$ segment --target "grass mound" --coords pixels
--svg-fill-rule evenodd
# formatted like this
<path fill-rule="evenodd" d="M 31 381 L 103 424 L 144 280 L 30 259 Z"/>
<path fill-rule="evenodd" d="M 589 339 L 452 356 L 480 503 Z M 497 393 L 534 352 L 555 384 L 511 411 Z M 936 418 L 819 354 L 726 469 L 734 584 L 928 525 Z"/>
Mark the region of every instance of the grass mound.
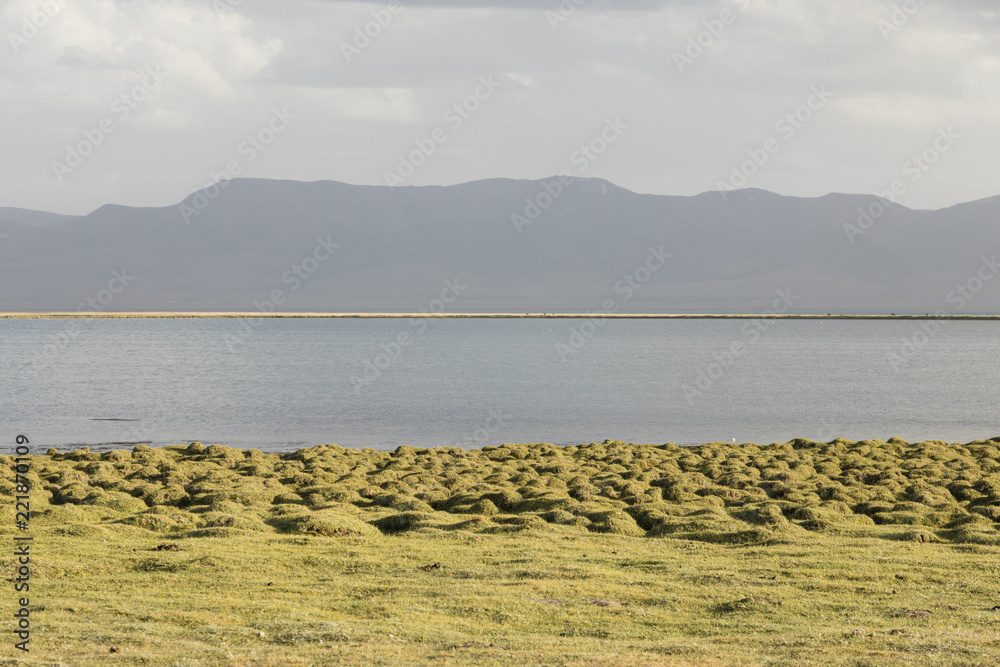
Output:
<path fill-rule="evenodd" d="M 370 525 L 352 516 L 327 512 L 313 514 L 304 514 L 275 518 L 269 523 L 281 532 L 314 535 L 329 537 L 362 536 L 378 535 L 378 531 Z"/>
<path fill-rule="evenodd" d="M 120 525 L 161 533 L 221 530 L 330 536 L 460 530 L 485 534 L 511 531 L 584 530 L 599 534 L 680 539 L 723 544 L 772 544 L 789 535 L 812 533 L 869 534 L 891 540 L 1000 545 L 1000 443 L 994 439 L 955 445 L 936 441 L 909 444 L 898 439 L 820 443 L 800 439 L 773 445 L 713 443 L 688 449 L 671 445 L 639 445 L 610 441 L 563 448 L 546 444 L 487 447 L 480 450 L 400 448 L 392 452 L 344 449 L 330 444 L 281 455 L 199 444 L 158 449 L 140 445 L 131 451 L 51 453 L 34 458 L 31 475 L 39 497 L 32 497 L 33 516 L 41 525 Z M 0 496 L 15 495 L 12 457 L 0 456 Z"/>

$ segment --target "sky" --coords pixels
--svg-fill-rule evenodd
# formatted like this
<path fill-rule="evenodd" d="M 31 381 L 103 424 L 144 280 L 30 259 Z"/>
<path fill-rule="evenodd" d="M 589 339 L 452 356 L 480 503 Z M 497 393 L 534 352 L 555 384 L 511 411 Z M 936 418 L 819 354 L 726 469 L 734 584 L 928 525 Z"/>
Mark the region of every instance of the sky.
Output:
<path fill-rule="evenodd" d="M 792 196 L 885 192 L 899 182 L 898 201 L 912 208 L 940 208 L 1000 194 L 995 172 L 1000 145 L 1000 4 L 995 0 L 418 0 L 345 2 L 321 0 L 0 0 L 0 105 L 0 205 L 82 215 L 103 205 L 168 206 L 223 177 L 251 177 L 377 185 L 447 185 L 494 177 L 540 179 L 566 171 L 575 177 L 601 177 L 638 193 L 685 195 L 737 187 L 757 187 Z"/>

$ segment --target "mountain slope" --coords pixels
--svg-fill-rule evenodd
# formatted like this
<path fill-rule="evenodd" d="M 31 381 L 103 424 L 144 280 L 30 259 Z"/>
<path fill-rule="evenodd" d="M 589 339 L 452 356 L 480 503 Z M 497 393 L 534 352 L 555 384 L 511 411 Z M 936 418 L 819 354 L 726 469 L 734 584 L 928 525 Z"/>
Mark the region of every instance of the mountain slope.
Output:
<path fill-rule="evenodd" d="M 280 289 L 283 311 L 412 312 L 431 307 L 448 280 L 459 279 L 461 296 L 447 308 L 454 312 L 590 312 L 611 298 L 620 312 L 760 312 L 772 303 L 777 289 L 790 289 L 798 297 L 793 312 L 955 312 L 946 295 L 976 274 L 983 260 L 1000 250 L 1000 196 L 939 211 L 914 211 L 897 204 L 858 227 L 859 214 L 878 202 L 872 196 L 835 194 L 815 199 L 784 197 L 758 189 L 684 197 L 638 195 L 597 178 L 556 186 L 557 181 L 486 180 L 448 187 L 385 187 L 238 178 L 222 188 L 194 194 L 176 207 L 137 208 L 109 205 L 78 218 L 0 208 L 0 266 L 0 311 L 74 310 L 101 293 L 101 310 L 248 311 Z M 1000 311 L 1000 282 L 985 286 L 960 312 Z M 646 259 L 660 247 L 673 256 L 644 283 Z M 128 285 L 109 300 L 113 271 L 124 271 Z M 328 261 L 323 247 L 340 244 Z M 641 288 L 624 289 L 626 275 Z"/>

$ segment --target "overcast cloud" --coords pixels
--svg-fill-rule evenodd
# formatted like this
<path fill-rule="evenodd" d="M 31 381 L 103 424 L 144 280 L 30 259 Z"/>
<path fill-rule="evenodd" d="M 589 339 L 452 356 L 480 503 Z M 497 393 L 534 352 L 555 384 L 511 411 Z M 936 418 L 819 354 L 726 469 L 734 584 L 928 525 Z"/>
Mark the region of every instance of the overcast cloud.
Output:
<path fill-rule="evenodd" d="M 586 0 L 458 1 L 402 1 L 393 15 L 388 3 L 308 0 L 9 0 L 0 4 L 0 98 L 4 121 L 0 127 L 0 205 L 83 214 L 105 203 L 157 206 L 175 203 L 236 165 L 240 176 L 385 185 L 388 172 L 409 173 L 399 162 L 422 163 L 403 179 L 407 185 L 450 184 L 491 177 L 542 178 L 563 171 L 604 178 L 637 192 L 688 195 L 714 189 L 754 154 L 762 164 L 745 184 L 788 195 L 817 196 L 832 192 L 872 193 L 901 178 L 909 184 L 901 202 L 915 208 L 939 208 L 1000 193 L 995 167 L 1000 149 L 1000 5 L 994 0 L 709 0 L 609 2 Z M 611 120 L 621 129 L 601 155 L 583 159 L 573 153 L 600 136 Z M 378 17 L 385 23 L 367 45 L 356 33 Z M 905 164 L 926 149 L 936 164 Z M 432 155 L 410 159 L 419 142 Z M 934 141 L 950 128 L 951 142 Z M 776 123 L 798 109 L 799 119 Z M 478 92 L 460 111 L 452 107 Z"/>

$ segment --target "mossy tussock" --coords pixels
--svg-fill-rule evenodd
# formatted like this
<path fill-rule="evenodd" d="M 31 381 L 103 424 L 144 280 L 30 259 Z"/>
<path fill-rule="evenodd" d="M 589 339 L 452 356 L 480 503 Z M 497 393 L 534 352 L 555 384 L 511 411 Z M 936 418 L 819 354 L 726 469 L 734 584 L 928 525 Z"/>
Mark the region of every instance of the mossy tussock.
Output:
<path fill-rule="evenodd" d="M 739 544 L 774 544 L 812 531 L 876 534 L 886 539 L 1000 545 L 1000 438 L 957 445 L 934 441 L 911 444 L 895 438 L 889 440 L 813 442 L 800 439 L 776 445 L 713 443 L 687 449 L 673 445 L 637 445 L 614 441 L 565 447 L 543 444 L 488 447 L 481 450 L 400 448 L 390 453 L 325 445 L 282 455 L 196 444 L 156 449 L 140 445 L 132 451 L 50 453 L 33 459 L 33 518 L 43 525 L 124 525 L 159 533 L 198 536 L 246 531 L 305 534 L 332 537 L 452 530 L 491 533 L 519 531 L 590 532 Z M 1 457 L 0 495 L 13 496 L 13 458 Z"/>

